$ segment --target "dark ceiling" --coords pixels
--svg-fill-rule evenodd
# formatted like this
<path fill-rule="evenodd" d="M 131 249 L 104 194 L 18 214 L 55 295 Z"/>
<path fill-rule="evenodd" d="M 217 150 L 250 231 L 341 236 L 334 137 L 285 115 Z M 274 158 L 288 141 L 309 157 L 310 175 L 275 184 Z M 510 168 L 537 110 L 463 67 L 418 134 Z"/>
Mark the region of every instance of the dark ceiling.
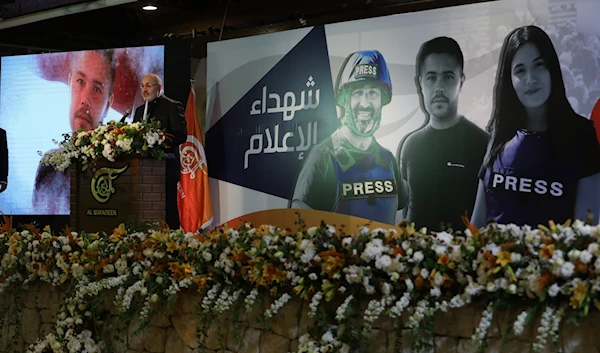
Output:
<path fill-rule="evenodd" d="M 67 0 L 0 0 L 0 56 L 56 51 L 161 44 L 168 42 L 191 43 L 193 57 L 205 57 L 206 42 L 278 31 L 300 27 L 444 7 L 491 0 L 275 0 L 137 0 L 99 0 L 95 1 Z M 142 5 L 153 4 L 159 7 L 157 11 L 143 11 Z M 45 19 L 48 13 L 54 13 L 56 17 Z M 117 3 L 121 5 L 105 7 Z"/>

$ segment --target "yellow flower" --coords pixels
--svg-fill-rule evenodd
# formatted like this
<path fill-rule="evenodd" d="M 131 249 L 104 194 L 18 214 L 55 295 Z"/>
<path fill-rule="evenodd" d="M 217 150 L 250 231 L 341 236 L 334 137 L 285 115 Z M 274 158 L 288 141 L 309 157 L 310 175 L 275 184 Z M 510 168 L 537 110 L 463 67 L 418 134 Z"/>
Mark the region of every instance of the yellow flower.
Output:
<path fill-rule="evenodd" d="M 574 293 L 571 297 L 570 300 L 570 306 L 574 309 L 575 309 L 579 308 L 582 304 L 586 296 L 588 289 L 587 285 L 585 285 L 582 281 L 578 281 L 576 286 L 571 288 L 570 290 Z"/>
<path fill-rule="evenodd" d="M 502 268 L 503 267 L 504 267 L 511 262 L 511 254 L 508 252 L 504 251 L 500 251 L 498 254 L 498 257 L 496 261 L 496 264 L 500 264 Z"/>
<path fill-rule="evenodd" d="M 257 249 L 259 249 L 261 247 L 262 243 L 261 239 L 254 239 L 251 244 L 251 246 Z"/>
<path fill-rule="evenodd" d="M 50 233 L 51 231 L 51 229 L 49 225 L 46 225 L 43 229 L 44 232 Z"/>
<path fill-rule="evenodd" d="M 178 250 L 178 246 L 176 242 L 172 241 L 171 241 L 166 244 L 167 246 L 167 252 L 174 252 Z"/>

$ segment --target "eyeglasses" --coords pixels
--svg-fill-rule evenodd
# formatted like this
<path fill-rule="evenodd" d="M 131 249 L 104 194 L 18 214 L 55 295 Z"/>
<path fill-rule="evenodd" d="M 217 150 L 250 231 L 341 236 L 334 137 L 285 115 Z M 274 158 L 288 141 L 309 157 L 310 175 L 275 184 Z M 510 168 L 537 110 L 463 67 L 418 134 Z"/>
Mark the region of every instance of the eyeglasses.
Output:
<path fill-rule="evenodd" d="M 159 85 L 157 84 L 150 84 L 149 83 L 145 84 L 146 85 L 142 84 L 140 85 L 140 89 L 149 88 Z"/>

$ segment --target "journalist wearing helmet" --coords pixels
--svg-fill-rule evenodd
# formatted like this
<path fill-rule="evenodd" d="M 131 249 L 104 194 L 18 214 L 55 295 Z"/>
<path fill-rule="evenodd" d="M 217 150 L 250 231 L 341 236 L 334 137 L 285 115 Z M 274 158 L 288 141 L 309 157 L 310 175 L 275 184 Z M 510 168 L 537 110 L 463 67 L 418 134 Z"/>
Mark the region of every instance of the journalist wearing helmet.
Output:
<path fill-rule="evenodd" d="M 389 224 L 395 224 L 398 207 L 405 202 L 405 196 L 398 171 L 396 159 L 391 152 L 379 145 L 373 135 L 380 126 L 382 107 L 390 103 L 392 95 L 392 86 L 385 59 L 379 51 L 369 50 L 352 53 L 345 60 L 338 74 L 335 87 L 336 104 L 339 106 L 341 126 L 330 136 L 312 149 L 298 177 L 291 205 L 292 208 L 309 208 L 351 215 Z"/>

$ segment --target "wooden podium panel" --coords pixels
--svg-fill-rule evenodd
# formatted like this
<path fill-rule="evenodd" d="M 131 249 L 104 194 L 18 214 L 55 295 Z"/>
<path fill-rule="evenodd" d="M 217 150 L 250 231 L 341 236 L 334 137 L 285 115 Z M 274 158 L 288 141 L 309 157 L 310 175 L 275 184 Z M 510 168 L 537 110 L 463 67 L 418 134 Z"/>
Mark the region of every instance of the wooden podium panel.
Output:
<path fill-rule="evenodd" d="M 110 233 L 120 224 L 132 220 L 136 222 L 160 222 L 165 220 L 165 160 L 160 160 L 149 158 L 135 158 L 114 162 L 101 162 L 82 172 L 80 165 L 71 166 L 71 216 L 70 221 L 71 229 L 79 231 L 94 232 L 104 231 Z"/>

